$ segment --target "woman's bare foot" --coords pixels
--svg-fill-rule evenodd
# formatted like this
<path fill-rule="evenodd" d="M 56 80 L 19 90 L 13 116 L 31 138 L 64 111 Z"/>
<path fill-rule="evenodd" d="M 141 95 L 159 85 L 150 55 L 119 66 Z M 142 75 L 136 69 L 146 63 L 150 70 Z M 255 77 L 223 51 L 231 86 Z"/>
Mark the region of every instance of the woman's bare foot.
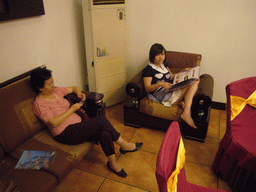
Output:
<path fill-rule="evenodd" d="M 182 100 L 179 104 L 179 105 L 183 110 L 185 107 L 185 102 L 183 101 Z"/>
<path fill-rule="evenodd" d="M 184 112 L 181 116 L 181 120 L 182 118 L 187 124 L 193 128 L 197 129 L 197 127 L 194 123 L 193 119 L 192 119 L 190 114 L 186 114 Z"/>

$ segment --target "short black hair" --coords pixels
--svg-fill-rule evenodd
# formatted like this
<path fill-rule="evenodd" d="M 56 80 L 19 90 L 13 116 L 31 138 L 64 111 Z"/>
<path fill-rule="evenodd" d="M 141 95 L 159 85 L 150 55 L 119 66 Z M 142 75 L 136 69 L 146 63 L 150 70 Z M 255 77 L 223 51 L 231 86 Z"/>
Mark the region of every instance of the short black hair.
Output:
<path fill-rule="evenodd" d="M 45 81 L 51 78 L 52 76 L 52 71 L 45 68 L 43 68 L 39 67 L 32 71 L 31 75 L 30 76 L 30 82 L 33 89 L 38 93 L 41 91 L 39 89 L 44 87 L 45 83 Z"/>
<path fill-rule="evenodd" d="M 149 55 L 149 59 L 151 63 L 154 63 L 155 56 L 162 53 L 164 51 L 166 54 L 166 51 L 164 47 L 163 46 L 163 45 L 156 43 L 152 45 L 150 49 Z"/>

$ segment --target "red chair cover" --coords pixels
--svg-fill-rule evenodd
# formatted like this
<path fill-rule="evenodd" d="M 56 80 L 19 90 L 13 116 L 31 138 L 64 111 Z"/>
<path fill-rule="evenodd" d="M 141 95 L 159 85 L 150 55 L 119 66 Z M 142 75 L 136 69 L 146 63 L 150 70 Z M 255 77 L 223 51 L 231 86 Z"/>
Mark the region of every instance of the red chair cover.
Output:
<path fill-rule="evenodd" d="M 242 111 L 231 121 L 231 101 L 230 96 L 238 96 L 247 99 L 256 89 L 256 77 L 251 77 L 236 81 L 231 83 L 226 86 L 227 106 L 227 121 L 226 132 L 222 140 L 221 140 L 219 149 L 215 157 L 214 161 L 212 165 L 212 169 L 214 173 L 222 177 L 223 180 L 227 181 L 229 185 L 234 191 L 245 192 L 251 192 L 256 191 L 256 141 L 255 143 L 256 135 L 256 109 L 250 105 L 246 105 Z"/>
<path fill-rule="evenodd" d="M 178 122 L 173 122 L 168 129 L 164 138 L 158 155 L 156 167 L 156 176 L 160 192 L 167 192 L 167 182 L 169 178 L 174 170 L 176 166 L 176 162 L 179 145 L 181 136 L 180 130 Z M 178 176 L 178 180 L 177 189 L 178 192 L 220 192 L 220 190 L 213 189 L 207 188 L 189 183 L 186 179 L 185 169 L 183 168 L 182 168 Z"/>

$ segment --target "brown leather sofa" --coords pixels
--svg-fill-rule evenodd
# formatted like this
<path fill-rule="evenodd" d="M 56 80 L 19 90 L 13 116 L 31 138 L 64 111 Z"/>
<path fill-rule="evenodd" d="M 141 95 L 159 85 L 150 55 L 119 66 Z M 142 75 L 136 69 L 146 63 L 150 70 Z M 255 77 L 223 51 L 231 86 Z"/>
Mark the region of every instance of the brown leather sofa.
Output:
<path fill-rule="evenodd" d="M 142 76 L 142 71 L 141 71 L 134 77 L 133 77 L 126 87 L 126 92 L 130 97 L 124 106 L 124 123 L 131 126 L 138 127 L 144 126 L 153 128 L 167 130 L 167 129 L 172 121 L 178 121 L 180 125 L 181 133 L 185 136 L 189 138 L 204 142 L 206 137 L 208 128 L 211 106 L 212 97 L 213 93 L 213 88 L 214 82 L 212 77 L 208 74 L 204 74 L 200 76 L 200 81 L 198 90 L 195 95 L 193 99 L 193 103 L 191 109 L 192 117 L 194 121 L 198 128 L 194 129 L 187 125 L 180 117 L 182 112 L 182 108 L 178 105 L 174 105 L 170 108 L 166 107 L 159 103 L 153 101 L 147 98 L 144 90 Z M 176 73 L 180 71 L 185 68 L 200 66 L 200 64 L 202 57 L 200 54 L 187 53 L 168 51 L 166 53 L 166 61 L 172 73 Z"/>
<path fill-rule="evenodd" d="M 31 74 L 32 70 L 8 81 L 0 84 L 0 120 L 1 124 L 0 135 L 0 191 L 4 191 L 9 187 L 16 191 L 25 192 L 38 192 L 53 191 L 54 189 L 81 159 L 87 154 L 94 144 L 88 142 L 78 145 L 67 145 L 61 144 L 55 141 L 44 124 L 35 116 L 32 110 L 32 103 L 37 94 L 31 89 L 29 81 L 29 75 Z M 56 155 L 50 170 L 42 170 L 14 169 L 24 150 L 56 151 Z"/>

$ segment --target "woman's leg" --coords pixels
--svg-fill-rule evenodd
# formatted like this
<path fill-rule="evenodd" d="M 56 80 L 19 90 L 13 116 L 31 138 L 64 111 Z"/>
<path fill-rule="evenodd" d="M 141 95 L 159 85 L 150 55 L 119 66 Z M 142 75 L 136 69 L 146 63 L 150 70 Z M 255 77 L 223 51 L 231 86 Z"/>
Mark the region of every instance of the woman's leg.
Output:
<path fill-rule="evenodd" d="M 113 142 L 114 141 L 121 146 L 122 149 L 129 150 L 133 150 L 137 147 L 135 147 L 135 143 L 130 143 L 124 140 L 120 137 L 120 135 L 105 117 L 101 116 L 99 117 L 93 118 L 86 121 L 68 126 L 61 134 L 54 138 L 58 141 L 65 144 L 69 144 L 73 145 L 78 144 L 85 142 L 91 142 L 96 141 L 100 142 L 102 148 L 105 154 L 108 158 L 110 167 L 115 171 L 118 172 L 121 170 L 121 167 L 117 165 L 115 157 L 115 150 Z"/>
<path fill-rule="evenodd" d="M 113 155 L 108 156 L 108 161 L 110 166 L 114 171 L 118 172 L 122 170 L 122 168 L 116 163 L 116 159 L 115 154 L 111 154 Z"/>
<path fill-rule="evenodd" d="M 182 100 L 184 100 L 184 104 L 183 105 L 184 109 L 182 115 L 181 113 L 181 118 L 190 126 L 194 128 L 197 128 L 191 116 L 191 109 L 193 98 L 198 88 L 199 81 L 197 81 L 190 86 L 183 89 L 181 89 L 181 94 L 179 98 L 175 103 L 176 104 L 182 102 Z"/>
<path fill-rule="evenodd" d="M 115 150 L 113 141 L 114 141 L 112 137 L 110 132 L 104 130 L 100 130 L 95 139 L 100 142 L 101 147 L 103 150 L 108 159 L 109 164 L 111 168 L 112 169 L 117 172 L 121 171 L 122 169 L 116 162 Z M 119 137 L 120 139 L 120 136 Z"/>
<path fill-rule="evenodd" d="M 88 142 L 99 141 L 99 134 L 101 131 L 105 131 L 110 133 L 110 137 L 115 141 L 120 137 L 120 132 L 119 134 L 105 117 L 100 116 L 100 117 L 91 118 L 91 119 L 74 124 L 70 125 L 67 127 L 65 129 L 61 134 L 55 137 L 55 138 L 58 142 L 71 145 L 75 145 L 80 144 L 84 142 Z M 100 136 L 103 138 L 104 134 Z"/>

